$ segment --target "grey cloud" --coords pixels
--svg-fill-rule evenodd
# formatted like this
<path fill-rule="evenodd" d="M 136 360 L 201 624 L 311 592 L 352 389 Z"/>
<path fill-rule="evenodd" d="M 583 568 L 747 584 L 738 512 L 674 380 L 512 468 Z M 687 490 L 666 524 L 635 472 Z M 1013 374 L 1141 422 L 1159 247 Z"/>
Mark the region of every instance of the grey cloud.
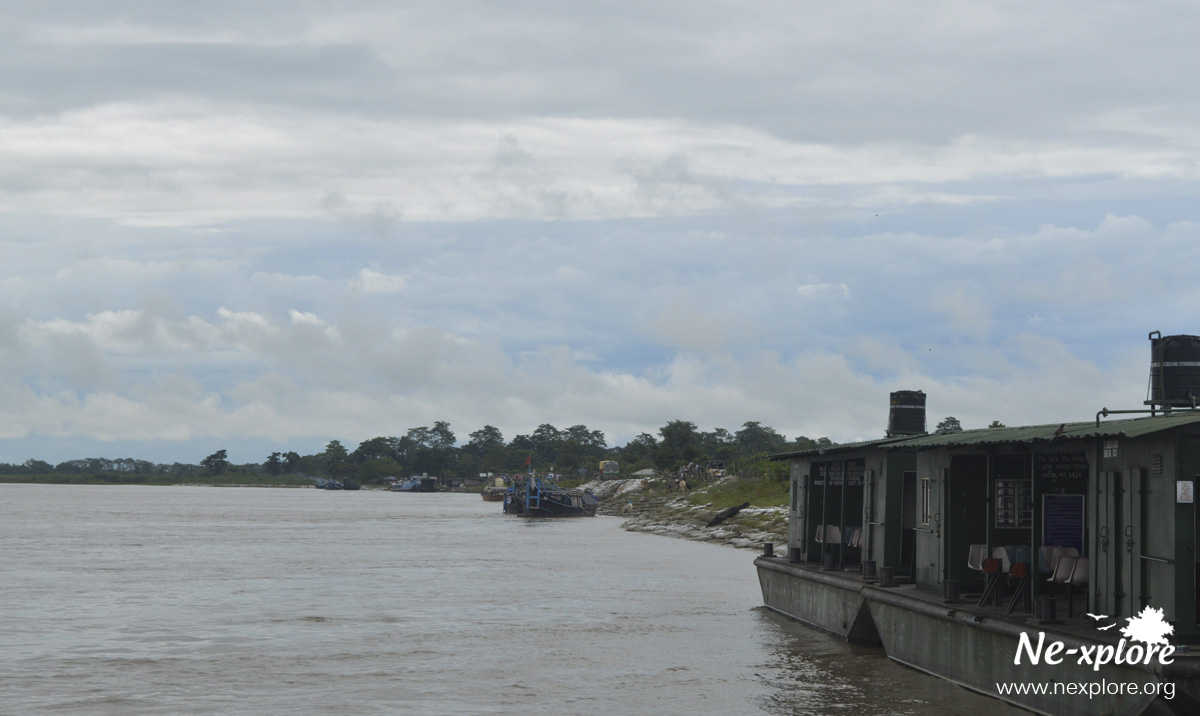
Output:
<path fill-rule="evenodd" d="M 40 3 L 12 13 L 14 32 L 60 27 L 82 31 L 121 23 L 176 33 L 227 33 L 227 42 L 85 43 L 51 45 L 47 39 L 8 44 L 0 59 L 9 113 L 43 112 L 111 100 L 183 94 L 298 107 L 333 106 L 366 114 L 505 120 L 525 116 L 614 117 L 690 117 L 704 122 L 756 127 L 785 138 L 840 143 L 889 140 L 938 145 L 963 135 L 1066 139 L 1081 132 L 1112 133 L 1120 128 L 1098 126 L 1098 120 L 1118 110 L 1159 108 L 1167 96 L 1181 118 L 1194 113 L 1198 98 L 1186 73 L 1200 52 L 1184 30 L 1197 10 L 1173 6 L 1168 17 L 1153 9 L 1133 13 L 1123 2 L 1096 3 L 1087 14 L 1045 3 L 1016 3 L 970 15 L 943 5 L 918 9 L 886 3 L 831 5 L 764 3 L 620 3 L 559 5 L 481 2 L 409 4 L 397 9 L 370 3 L 340 3 L 336 11 L 320 5 L 228 6 L 201 13 L 183 3 L 73 8 L 71 14 L 47 12 Z"/>
<path fill-rule="evenodd" d="M 490 422 L 512 435 L 544 422 L 589 424 L 619 441 L 679 418 L 724 428 L 759 419 L 787 433 L 848 439 L 878 435 L 887 390 L 925 388 L 935 409 L 973 423 L 1034 421 L 1093 403 L 1140 403 L 1125 386 L 1143 382 L 1146 332 L 1196 332 L 1192 267 L 1200 263 L 1194 202 L 1200 135 L 1194 128 L 1195 9 L 1093 4 L 1088 12 L 1031 1 L 992 7 L 745 3 L 238 3 L 118 2 L 105 4 L 10 2 L 0 34 L 0 306 L 0 437 L 177 441 L 191 449 L 254 434 L 270 441 L 371 437 L 441 418 L 466 431 Z"/>

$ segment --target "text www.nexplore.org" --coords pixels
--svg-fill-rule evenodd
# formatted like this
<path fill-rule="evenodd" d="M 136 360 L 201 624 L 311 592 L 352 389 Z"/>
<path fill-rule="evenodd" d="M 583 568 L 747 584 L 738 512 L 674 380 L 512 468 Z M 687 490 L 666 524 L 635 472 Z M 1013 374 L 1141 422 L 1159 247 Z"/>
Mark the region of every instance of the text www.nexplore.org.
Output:
<path fill-rule="evenodd" d="M 999 696 L 1042 695 L 1050 696 L 1057 695 L 1086 696 L 1090 699 L 1102 696 L 1133 695 L 1161 695 L 1167 699 L 1173 699 L 1175 694 L 1175 682 L 1111 682 L 1103 680 L 1099 682 L 1023 682 L 995 683 Z"/>

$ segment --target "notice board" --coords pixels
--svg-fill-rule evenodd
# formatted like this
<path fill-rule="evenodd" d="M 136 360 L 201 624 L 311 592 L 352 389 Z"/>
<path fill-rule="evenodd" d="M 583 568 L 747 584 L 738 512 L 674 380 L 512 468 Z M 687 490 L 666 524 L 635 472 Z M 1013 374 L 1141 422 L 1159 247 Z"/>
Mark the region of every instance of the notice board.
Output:
<path fill-rule="evenodd" d="M 1043 535 L 1042 544 L 1056 546 L 1075 546 L 1081 556 L 1085 554 L 1084 547 L 1085 512 L 1085 496 L 1072 494 L 1045 494 L 1043 498 Z"/>

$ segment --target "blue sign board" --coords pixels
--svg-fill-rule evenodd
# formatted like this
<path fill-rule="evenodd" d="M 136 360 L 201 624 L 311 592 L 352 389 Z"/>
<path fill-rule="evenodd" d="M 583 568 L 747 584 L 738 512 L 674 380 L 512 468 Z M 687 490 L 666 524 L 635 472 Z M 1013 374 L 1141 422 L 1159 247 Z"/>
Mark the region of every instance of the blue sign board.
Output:
<path fill-rule="evenodd" d="M 1085 495 L 1057 494 L 1045 494 L 1043 498 L 1043 535 L 1042 544 L 1050 546 L 1074 546 L 1080 555 L 1084 555 L 1085 503 Z"/>

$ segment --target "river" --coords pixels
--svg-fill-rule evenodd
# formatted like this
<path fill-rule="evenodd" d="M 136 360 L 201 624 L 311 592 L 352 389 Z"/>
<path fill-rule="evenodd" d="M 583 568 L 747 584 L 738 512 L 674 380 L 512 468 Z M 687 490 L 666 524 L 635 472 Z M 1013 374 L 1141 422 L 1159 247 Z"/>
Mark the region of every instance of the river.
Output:
<path fill-rule="evenodd" d="M 891 662 L 877 649 L 853 647 L 763 609 L 750 551 L 620 530 L 620 520 L 607 517 L 537 521 L 500 514 L 500 506 L 473 495 L 294 489 L 0 484 L 0 711 L 2 715 L 315 715 L 494 714 L 551 715 L 846 714 L 1006 716 L 1025 712 Z"/>

